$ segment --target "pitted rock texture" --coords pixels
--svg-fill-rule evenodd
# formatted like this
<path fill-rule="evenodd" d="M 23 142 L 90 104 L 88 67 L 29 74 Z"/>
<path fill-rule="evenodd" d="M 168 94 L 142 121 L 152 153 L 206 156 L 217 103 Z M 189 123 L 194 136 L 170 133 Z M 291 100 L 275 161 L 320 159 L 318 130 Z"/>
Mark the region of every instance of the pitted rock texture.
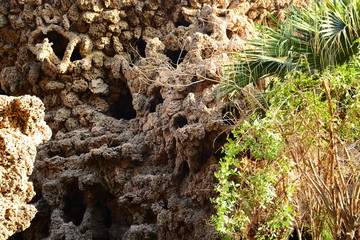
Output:
<path fill-rule="evenodd" d="M 41 100 L 35 97 L 26 96 L 18 97 L 10 97 L 0 95 L 0 240 L 6 239 L 16 232 L 20 232 L 30 226 L 30 221 L 34 218 L 36 211 L 35 206 L 27 204 L 35 194 L 32 183 L 28 179 L 28 175 L 32 174 L 36 152 L 36 147 L 40 144 L 50 139 L 51 135 L 51 131 L 44 121 L 44 108 Z"/>
<path fill-rule="evenodd" d="M 46 120 L 54 133 L 52 140 L 40 147 L 32 179 L 37 193 L 34 201 L 39 211 L 29 229 L 12 239 L 219 239 L 207 221 L 213 212 L 209 199 L 213 196 L 214 174 L 227 131 L 233 123 L 227 116 L 238 113 L 226 104 L 217 100 L 216 84 L 220 79 L 219 68 L 228 62 L 228 52 L 244 49 L 246 40 L 255 36 L 254 23 L 263 19 L 268 11 L 280 17 L 282 9 L 294 1 L 290 0 L 279 1 L 265 0 L 244 1 L 240 0 L 142 0 L 0 0 L 0 53 L 3 57 L 0 61 L 0 82 L 2 91 L 9 95 L 34 94 L 42 99 L 46 107 Z"/>

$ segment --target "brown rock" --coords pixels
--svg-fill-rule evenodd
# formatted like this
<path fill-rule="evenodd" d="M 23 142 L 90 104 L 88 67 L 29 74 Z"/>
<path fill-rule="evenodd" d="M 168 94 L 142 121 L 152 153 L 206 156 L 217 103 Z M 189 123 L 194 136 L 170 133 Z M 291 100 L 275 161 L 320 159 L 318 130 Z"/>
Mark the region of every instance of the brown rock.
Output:
<path fill-rule="evenodd" d="M 50 139 L 51 131 L 44 121 L 44 108 L 42 102 L 36 97 L 25 96 L 17 98 L 0 95 L 0 116 L 1 120 L 0 127 L 0 239 L 6 239 L 16 232 L 22 231 L 30 226 L 30 222 L 34 217 L 37 211 L 34 205 L 26 204 L 33 198 L 35 194 L 32 183 L 28 181 L 28 175 L 32 174 L 36 151 L 36 147 L 40 144 Z"/>
<path fill-rule="evenodd" d="M 223 120 L 223 115 L 229 110 L 227 103 L 217 100 L 216 83 L 221 79 L 220 70 L 229 60 L 227 53 L 243 49 L 247 39 L 255 36 L 254 22 L 260 22 L 268 11 L 276 15 L 293 0 L 272 1 L 268 0 L 241 1 L 237 0 L 142 0 L 59 0 L 32 1 L 1 1 L 0 8 L 0 68 L 0 84 L 2 91 L 10 95 L 34 94 L 43 100 L 47 110 L 46 119 L 55 136 L 50 142 L 40 146 L 32 178 L 37 194 L 36 203 L 39 211 L 30 228 L 12 239 L 218 239 L 219 237 L 207 222 L 214 210 L 209 199 L 214 196 L 213 186 L 215 182 L 213 174 L 217 167 L 217 162 L 221 154 L 219 149 L 225 141 L 231 122 Z"/>

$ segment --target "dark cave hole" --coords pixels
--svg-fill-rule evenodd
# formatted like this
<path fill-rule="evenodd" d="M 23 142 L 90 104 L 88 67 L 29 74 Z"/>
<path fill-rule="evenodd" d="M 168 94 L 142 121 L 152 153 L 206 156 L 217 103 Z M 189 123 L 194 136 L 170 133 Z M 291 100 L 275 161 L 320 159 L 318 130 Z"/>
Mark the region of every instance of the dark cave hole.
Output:
<path fill-rule="evenodd" d="M 50 40 L 48 41 L 53 43 L 52 47 L 56 56 L 60 59 L 62 59 L 66 50 L 66 48 L 69 42 L 69 40 L 62 35 L 56 31 L 51 31 L 47 33 L 45 37 L 49 39 Z"/>
<path fill-rule="evenodd" d="M 62 59 L 65 53 L 69 40 L 61 34 L 56 31 L 51 31 L 46 34 L 42 34 L 42 32 L 37 38 L 37 39 L 34 44 L 38 43 L 42 43 L 45 38 L 47 38 L 50 40 L 48 41 L 53 43 L 52 47 L 55 54 L 59 59 Z"/>
<path fill-rule="evenodd" d="M 218 13 L 217 16 L 220 17 L 225 18 L 227 16 L 227 12 L 223 11 L 223 12 Z"/>
<path fill-rule="evenodd" d="M 181 169 L 182 176 L 187 175 L 189 172 L 190 174 L 190 168 L 188 162 L 184 161 L 182 164 Z"/>
<path fill-rule="evenodd" d="M 204 29 L 204 34 L 208 34 L 206 35 L 211 36 L 213 33 L 213 29 L 209 29 L 209 27 Z"/>
<path fill-rule="evenodd" d="M 183 62 L 184 59 L 188 52 L 185 50 L 182 49 L 180 50 L 171 51 L 173 50 L 167 50 L 166 49 L 165 54 L 171 61 L 171 63 L 174 68 L 177 68 L 177 64 L 178 65 Z"/>
<path fill-rule="evenodd" d="M 181 14 L 179 18 L 175 23 L 175 27 L 183 26 L 186 27 L 191 26 L 189 25 L 192 24 L 187 21 L 186 20 L 182 14 Z"/>
<path fill-rule="evenodd" d="M 216 136 L 213 144 L 214 150 L 214 154 L 217 159 L 223 158 L 225 155 L 226 154 L 222 151 L 222 147 L 228 142 L 228 139 L 235 140 L 235 138 L 232 132 L 226 133 L 228 132 L 222 132 L 221 134 Z M 209 137 L 210 136 L 206 135 L 205 139 L 208 139 Z"/>
<path fill-rule="evenodd" d="M 92 217 L 95 222 L 97 222 L 98 226 L 99 229 L 103 229 L 100 231 L 103 233 L 98 232 L 99 235 L 103 235 L 104 236 L 108 234 L 107 232 L 108 230 L 113 224 L 112 214 L 110 209 L 109 209 L 107 204 L 110 198 L 108 196 L 110 195 L 100 186 L 94 185 L 93 193 L 95 198 L 94 200 L 95 202 L 95 207 L 92 211 Z M 96 197 L 98 196 L 102 196 L 102 198 L 100 199 Z"/>
<path fill-rule="evenodd" d="M 42 197 L 42 193 L 40 189 L 38 189 L 37 188 L 36 193 L 35 195 L 29 203 L 32 204 L 33 204 L 39 201 Z"/>
<path fill-rule="evenodd" d="M 195 174 L 199 172 L 204 165 L 206 165 L 206 163 L 207 161 L 214 151 L 212 147 L 199 146 L 197 150 L 196 148 L 196 153 L 192 156 L 190 161 L 191 161 L 192 166 L 191 168 L 191 172 Z M 185 176 L 186 173 L 190 171 L 190 169 L 188 164 L 186 161 L 186 165 L 183 166 L 183 172 L 182 176 Z M 188 168 L 189 170 L 189 171 L 187 170 Z"/>
<path fill-rule="evenodd" d="M 164 99 L 162 97 L 160 92 L 160 88 L 157 88 L 154 92 L 154 94 L 150 101 L 150 113 L 152 113 L 156 111 L 156 106 L 162 103 L 163 103 Z"/>
<path fill-rule="evenodd" d="M 178 170 L 176 175 L 173 175 L 173 181 L 177 183 L 178 184 L 184 181 L 184 180 L 188 175 L 189 177 L 190 172 L 192 169 L 190 171 L 189 163 L 187 161 L 183 161 L 178 167 Z"/>
<path fill-rule="evenodd" d="M 136 118 L 136 112 L 134 109 L 132 102 L 132 96 L 130 91 L 128 87 L 123 83 L 121 87 L 120 85 L 121 92 L 117 93 L 116 92 L 115 101 L 112 101 L 112 105 L 110 107 L 110 112 L 111 116 L 117 119 L 121 119 L 130 120 Z"/>
<path fill-rule="evenodd" d="M 187 119 L 183 116 L 182 115 L 178 115 L 174 118 L 173 125 L 175 128 L 176 129 L 181 128 L 188 124 L 188 123 Z"/>
<path fill-rule="evenodd" d="M 10 240 L 24 240 L 23 233 L 22 232 L 18 232 L 16 233 L 7 239 Z"/>
<path fill-rule="evenodd" d="M 77 44 L 74 49 L 70 58 L 71 63 L 72 62 L 77 60 L 81 60 L 82 58 L 81 54 L 80 53 L 80 49 L 79 44 Z"/>
<path fill-rule="evenodd" d="M 86 205 L 84 203 L 84 197 L 83 192 L 79 190 L 77 181 L 72 181 L 74 182 L 69 183 L 66 189 L 67 190 L 65 196 L 65 208 L 64 206 L 65 222 L 67 223 L 71 221 L 73 222 L 75 226 L 79 226 L 81 224 L 86 209 Z"/>
<path fill-rule="evenodd" d="M 226 34 L 228 39 L 231 39 L 232 38 L 234 34 L 233 31 L 232 31 L 228 29 L 226 29 Z"/>
<path fill-rule="evenodd" d="M 104 206 L 102 209 L 103 213 L 102 215 L 103 217 L 104 225 L 106 228 L 110 228 L 112 225 L 112 217 L 110 209 L 108 207 Z"/>
<path fill-rule="evenodd" d="M 4 95 L 9 96 L 7 93 L 0 88 L 0 95 Z"/>
<path fill-rule="evenodd" d="M 222 118 L 225 124 L 230 125 L 235 125 L 235 121 L 240 118 L 240 114 L 238 109 L 236 107 L 230 106 L 226 106 L 222 111 Z"/>
<path fill-rule="evenodd" d="M 103 50 L 103 53 L 107 54 L 105 55 L 109 57 L 114 57 L 116 53 L 114 49 L 111 45 L 107 45 Z"/>
<path fill-rule="evenodd" d="M 147 57 L 146 56 L 145 50 L 146 48 L 147 43 L 144 40 L 140 39 L 136 41 L 135 44 L 137 50 L 139 55 L 143 58 Z"/>
<path fill-rule="evenodd" d="M 36 228 L 41 229 L 41 238 L 45 238 L 49 237 L 50 233 L 50 228 L 51 218 L 50 213 L 49 215 L 45 221 L 41 221 L 39 220 L 37 224 L 41 226 Z"/>
<path fill-rule="evenodd" d="M 154 214 L 154 212 L 150 209 L 146 211 L 146 217 L 144 222 L 146 222 L 148 224 L 155 224 L 157 221 L 157 216 L 158 215 Z"/>
<path fill-rule="evenodd" d="M 114 208 L 114 201 L 116 201 L 115 197 L 110 194 L 108 189 L 105 189 L 103 185 L 99 183 L 92 183 L 88 185 L 84 185 L 85 190 L 87 198 L 86 199 L 87 202 L 92 202 L 91 206 L 89 206 L 87 214 L 90 214 L 90 219 L 91 217 L 92 222 L 96 223 L 96 228 L 92 232 L 92 237 L 91 239 L 95 240 L 106 239 L 110 239 L 109 233 L 109 229 L 111 228 L 113 224 L 114 212 L 110 207 L 113 206 Z"/>

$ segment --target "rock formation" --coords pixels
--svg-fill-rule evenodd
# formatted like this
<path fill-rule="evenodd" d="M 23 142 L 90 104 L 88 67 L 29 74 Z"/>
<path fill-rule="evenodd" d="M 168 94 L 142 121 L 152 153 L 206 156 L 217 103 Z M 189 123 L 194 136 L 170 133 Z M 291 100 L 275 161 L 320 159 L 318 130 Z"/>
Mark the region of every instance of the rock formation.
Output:
<path fill-rule="evenodd" d="M 28 176 L 32 173 L 36 152 L 36 146 L 50 139 L 51 131 L 44 121 L 44 108 L 42 103 L 38 98 L 29 96 L 17 97 L 0 96 L 0 240 L 6 239 L 16 232 L 22 231 L 30 226 L 30 221 L 34 218 L 36 211 L 35 206 L 26 204 L 30 201 L 35 194 L 32 183 L 28 181 Z"/>
<path fill-rule="evenodd" d="M 12 239 L 218 239 L 212 228 L 207 222 L 213 210 L 209 199 L 213 195 L 214 173 L 220 153 L 219 149 L 225 141 L 226 133 L 232 123 L 226 116 L 235 111 L 225 103 L 217 101 L 216 84 L 220 79 L 219 68 L 228 61 L 227 52 L 243 49 L 245 40 L 255 35 L 254 22 L 262 20 L 268 11 L 276 15 L 293 0 L 274 1 L 270 0 L 143 0 L 0 0 L 0 69 L 1 90 L 8 95 L 32 94 L 41 98 L 46 106 L 46 120 L 54 133 L 52 140 L 40 147 L 32 179 L 37 194 L 34 201 L 39 211 L 30 228 Z"/>

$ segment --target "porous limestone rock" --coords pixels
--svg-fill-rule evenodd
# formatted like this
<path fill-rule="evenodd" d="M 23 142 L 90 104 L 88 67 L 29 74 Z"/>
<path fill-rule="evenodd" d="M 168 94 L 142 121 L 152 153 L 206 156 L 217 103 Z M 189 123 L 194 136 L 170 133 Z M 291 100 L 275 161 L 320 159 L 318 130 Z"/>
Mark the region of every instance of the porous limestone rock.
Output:
<path fill-rule="evenodd" d="M 34 217 L 36 213 L 35 206 L 27 204 L 35 194 L 33 185 L 28 179 L 28 175 L 32 174 L 36 152 L 36 147 L 40 144 L 50 139 L 51 131 L 44 121 L 44 108 L 41 100 L 35 97 L 26 96 L 18 97 L 11 97 L 0 95 L 0 239 L 5 240 L 13 234 L 22 231 L 30 226 L 30 222 Z"/>
<path fill-rule="evenodd" d="M 262 21 L 268 12 L 281 17 L 281 10 L 294 0 L 272 1 L 268 0 L 45 0 L 0 0 L 0 83 L 2 91 L 9 95 L 33 94 L 41 98 L 47 109 L 45 118 L 54 133 L 53 139 L 40 147 L 32 179 L 37 193 L 35 200 L 39 211 L 29 229 L 12 239 L 213 239 L 219 238 L 207 221 L 214 211 L 210 202 L 215 193 L 213 189 L 220 149 L 233 122 L 226 117 L 237 111 L 227 104 L 217 100 L 216 83 L 221 79 L 219 68 L 229 60 L 228 52 L 244 49 L 246 40 L 255 36 L 254 23 Z"/>

